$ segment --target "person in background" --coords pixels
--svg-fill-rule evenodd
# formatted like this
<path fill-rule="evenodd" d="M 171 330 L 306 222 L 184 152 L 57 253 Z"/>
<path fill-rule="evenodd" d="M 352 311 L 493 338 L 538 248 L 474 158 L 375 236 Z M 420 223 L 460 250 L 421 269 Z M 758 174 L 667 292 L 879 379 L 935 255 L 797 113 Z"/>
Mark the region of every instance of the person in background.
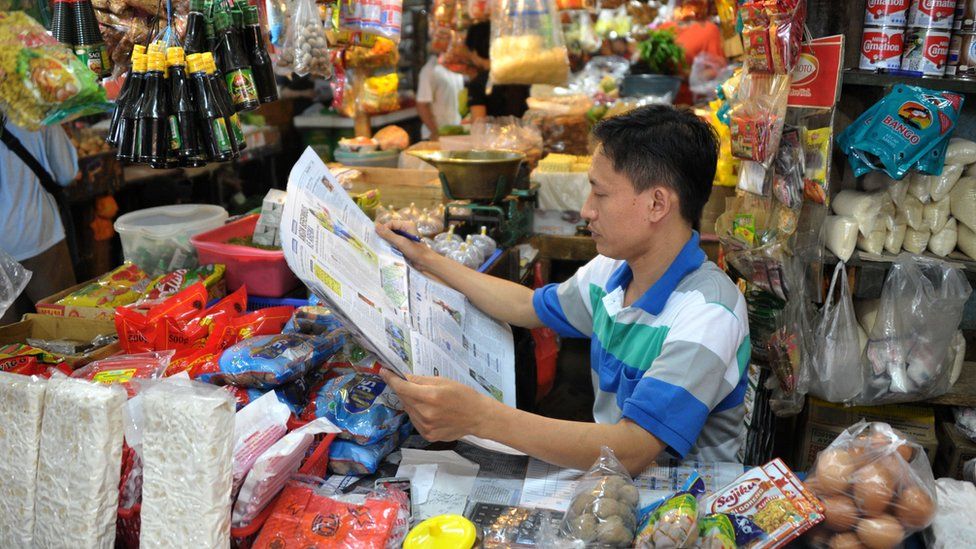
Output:
<path fill-rule="evenodd" d="M 472 121 L 487 117 L 510 116 L 521 117 L 528 109 L 527 103 L 530 87 L 526 85 L 494 85 L 489 95 L 487 88 L 490 66 L 489 54 L 490 34 L 490 22 L 478 22 L 469 27 L 465 41 L 470 63 L 480 71 L 468 84 L 468 100 Z"/>
<path fill-rule="evenodd" d="M 61 125 L 47 126 L 35 133 L 6 122 L 0 116 L 0 247 L 34 273 L 23 293 L 0 319 L 0 325 L 16 322 L 26 313 L 31 312 L 36 302 L 74 285 L 76 281 L 65 232 L 56 200 L 45 188 L 41 178 L 47 178 L 49 185 L 67 186 L 78 174 L 78 159 L 77 152 Z M 32 160 L 25 161 L 22 157 L 25 152 Z"/>
<path fill-rule="evenodd" d="M 434 44 L 445 44 L 450 40 L 432 40 L 428 59 L 419 74 L 417 96 L 417 109 L 423 123 L 422 138 L 435 141 L 439 139 L 439 127 L 460 125 L 461 121 L 459 97 L 464 87 L 463 76 L 449 70 L 440 63 L 439 56 L 444 53 L 442 46 Z"/>
<path fill-rule="evenodd" d="M 688 82 L 688 76 L 695 59 L 698 55 L 704 53 L 721 59 L 725 58 L 720 26 L 708 19 L 708 3 L 700 0 L 685 0 L 675 7 L 672 21 L 662 24 L 661 29 L 672 28 L 675 32 L 675 42 L 683 48 L 685 53 L 685 70 L 683 76 L 684 80 L 674 103 L 681 105 L 689 105 L 693 103 L 693 98 Z"/>

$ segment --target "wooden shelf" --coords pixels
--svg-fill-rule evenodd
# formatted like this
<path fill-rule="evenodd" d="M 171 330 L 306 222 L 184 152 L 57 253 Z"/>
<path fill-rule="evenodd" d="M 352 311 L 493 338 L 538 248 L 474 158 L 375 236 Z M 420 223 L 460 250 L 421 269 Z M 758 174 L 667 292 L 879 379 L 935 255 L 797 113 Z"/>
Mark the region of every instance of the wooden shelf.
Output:
<path fill-rule="evenodd" d="M 848 85 L 887 87 L 899 84 L 914 85 L 927 88 L 965 93 L 976 93 L 976 80 L 971 80 L 951 78 L 926 78 L 878 73 L 853 69 L 843 71 L 843 84 Z"/>
<path fill-rule="evenodd" d="M 964 362 L 960 377 L 950 390 L 945 395 L 924 401 L 929 404 L 933 404 L 966 407 L 976 407 L 976 362 Z"/>

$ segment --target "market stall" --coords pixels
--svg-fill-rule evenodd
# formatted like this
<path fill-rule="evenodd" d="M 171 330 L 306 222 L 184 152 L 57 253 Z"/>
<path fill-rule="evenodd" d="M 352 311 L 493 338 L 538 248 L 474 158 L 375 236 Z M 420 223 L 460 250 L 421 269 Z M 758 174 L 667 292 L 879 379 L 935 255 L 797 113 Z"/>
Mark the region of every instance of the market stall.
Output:
<path fill-rule="evenodd" d="M 972 540 L 976 474 L 976 373 L 972 281 L 976 279 L 976 132 L 971 44 L 976 28 L 971 2 L 790 0 L 746 1 L 433 1 L 153 2 L 64 2 L 0 14 L 0 82 L 0 109 L 6 122 L 34 132 L 64 124 L 78 154 L 79 176 L 58 196 L 79 283 L 34 301 L 34 312 L 0 329 L 0 425 L 0 527 L 2 546 L 154 547 L 748 547 L 964 547 Z M 701 250 L 734 281 L 745 298 L 749 327 L 735 391 L 744 401 L 734 462 L 674 458 L 664 451 L 643 471 L 630 471 L 608 446 L 587 471 L 559 467 L 487 439 L 429 442 L 385 375 L 442 377 L 513 408 L 566 419 L 593 419 L 591 378 L 590 346 L 558 337 L 551 328 L 519 329 L 490 317 L 463 294 L 410 266 L 403 253 L 378 235 L 375 223 L 410 222 L 411 231 L 398 234 L 469 269 L 531 288 L 562 281 L 598 254 L 585 215 L 596 148 L 590 133 L 599 122 L 650 105 L 687 105 L 714 130 L 720 148 L 712 189 L 697 230 Z M 429 47 L 439 69 L 487 81 L 488 118 L 464 110 L 461 124 L 440 126 L 435 141 L 418 140 L 425 119 L 412 92 Z M 31 274 L 0 247 L 0 315 L 29 283 Z M 489 116 L 494 87 L 526 91 L 521 116 Z M 467 37 L 488 32 L 487 60 Z"/>

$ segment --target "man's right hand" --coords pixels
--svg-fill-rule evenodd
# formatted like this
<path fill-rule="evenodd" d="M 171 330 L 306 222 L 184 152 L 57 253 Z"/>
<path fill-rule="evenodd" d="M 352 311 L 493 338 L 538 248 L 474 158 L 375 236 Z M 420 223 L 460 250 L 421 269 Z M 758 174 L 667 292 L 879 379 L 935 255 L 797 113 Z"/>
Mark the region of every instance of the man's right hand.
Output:
<path fill-rule="evenodd" d="M 437 254 L 422 242 L 415 242 L 394 232 L 395 230 L 419 236 L 415 223 L 411 221 L 395 220 L 382 224 L 377 222 L 376 231 L 381 237 L 399 250 L 414 266 L 422 271 L 426 271 L 428 268 L 426 259 L 432 254 Z"/>

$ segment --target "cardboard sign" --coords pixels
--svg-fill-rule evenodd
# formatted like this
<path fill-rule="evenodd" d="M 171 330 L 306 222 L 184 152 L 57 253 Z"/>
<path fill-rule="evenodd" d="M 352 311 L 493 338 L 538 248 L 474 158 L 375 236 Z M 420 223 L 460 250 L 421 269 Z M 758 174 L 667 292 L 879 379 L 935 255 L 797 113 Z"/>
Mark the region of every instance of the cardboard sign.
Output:
<path fill-rule="evenodd" d="M 836 35 L 816 39 L 801 45 L 800 54 L 792 74 L 793 81 L 791 86 L 788 103 L 789 107 L 817 108 L 826 109 L 832 108 L 838 100 L 844 49 L 844 35 Z"/>

